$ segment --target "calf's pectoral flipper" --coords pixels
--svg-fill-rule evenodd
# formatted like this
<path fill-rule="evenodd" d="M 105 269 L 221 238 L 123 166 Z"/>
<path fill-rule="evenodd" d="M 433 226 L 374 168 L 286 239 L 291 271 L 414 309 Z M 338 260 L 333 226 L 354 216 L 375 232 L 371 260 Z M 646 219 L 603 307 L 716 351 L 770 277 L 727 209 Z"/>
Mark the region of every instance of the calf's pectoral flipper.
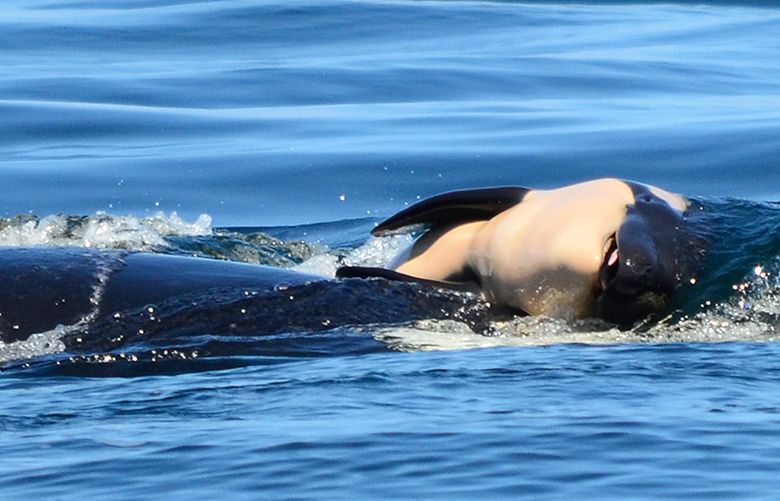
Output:
<path fill-rule="evenodd" d="M 455 191 L 435 196 L 424 200 L 388 218 L 372 230 L 372 235 L 377 236 L 412 225 L 423 224 L 429 225 L 434 227 L 472 221 L 482 221 L 487 220 L 521 202 L 530 189 L 519 187 L 496 187 L 488 188 Z"/>
<path fill-rule="evenodd" d="M 366 267 L 341 267 L 335 275 L 340 278 L 368 278 L 377 277 L 395 281 L 416 282 L 448 289 L 481 293 L 479 281 L 470 264 L 469 250 L 479 228 L 488 220 L 521 202 L 530 189 L 520 187 L 497 187 L 449 192 L 424 200 L 392 216 L 381 223 L 372 231 L 372 235 L 378 236 L 413 225 L 428 225 L 428 231 L 416 241 L 400 262 L 393 263 L 393 269 Z"/>

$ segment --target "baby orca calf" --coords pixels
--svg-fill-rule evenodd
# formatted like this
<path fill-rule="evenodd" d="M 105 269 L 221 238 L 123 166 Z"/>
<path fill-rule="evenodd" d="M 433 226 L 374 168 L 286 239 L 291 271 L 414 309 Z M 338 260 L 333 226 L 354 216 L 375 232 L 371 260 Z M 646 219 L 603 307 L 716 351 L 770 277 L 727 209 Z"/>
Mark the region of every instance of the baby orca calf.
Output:
<path fill-rule="evenodd" d="M 450 192 L 424 200 L 394 215 L 377 226 L 371 234 L 379 236 L 417 225 L 427 225 L 427 231 L 408 249 L 396 258 L 389 269 L 357 267 L 343 267 L 336 272 L 338 277 L 382 277 L 394 280 L 410 280 L 451 288 L 481 292 L 488 301 L 529 314 L 568 318 L 598 317 L 625 328 L 661 309 L 681 282 L 690 279 L 688 253 L 692 252 L 687 219 L 688 202 L 680 196 L 649 185 L 615 179 L 600 179 L 551 190 L 535 190 L 518 187 L 488 188 Z"/>

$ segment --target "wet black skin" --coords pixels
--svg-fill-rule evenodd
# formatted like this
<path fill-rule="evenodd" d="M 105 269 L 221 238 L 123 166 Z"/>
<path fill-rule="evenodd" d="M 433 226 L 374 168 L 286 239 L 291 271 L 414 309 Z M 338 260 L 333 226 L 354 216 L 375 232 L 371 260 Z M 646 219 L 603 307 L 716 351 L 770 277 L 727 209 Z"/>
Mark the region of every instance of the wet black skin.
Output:
<path fill-rule="evenodd" d="M 663 200 L 655 196 L 644 186 L 628 182 L 635 195 L 635 203 L 626 207 L 626 218 L 614 236 L 614 244 L 617 248 L 619 261 L 610 266 L 607 260 L 613 249 L 608 250 L 600 272 L 600 290 L 596 302 L 594 316 L 604 319 L 624 328 L 630 327 L 647 316 L 662 309 L 681 282 L 689 273 L 687 260 L 681 258 L 687 243 L 685 215 L 672 208 Z"/>
<path fill-rule="evenodd" d="M 0 248 L 0 342 L 6 343 L 25 339 L 34 333 L 48 331 L 60 325 L 72 325 L 88 316 L 95 320 L 110 316 L 115 312 L 142 307 L 180 296 L 217 289 L 260 290 L 271 288 L 279 284 L 295 285 L 323 279 L 310 275 L 272 267 L 191 257 L 54 247 Z"/>

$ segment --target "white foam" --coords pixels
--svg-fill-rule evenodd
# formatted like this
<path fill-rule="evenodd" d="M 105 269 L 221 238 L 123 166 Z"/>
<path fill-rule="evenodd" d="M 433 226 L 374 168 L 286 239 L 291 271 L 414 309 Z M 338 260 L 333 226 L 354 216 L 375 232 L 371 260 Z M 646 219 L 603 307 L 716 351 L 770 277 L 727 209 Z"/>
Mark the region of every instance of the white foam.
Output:
<path fill-rule="evenodd" d="M 168 216 L 161 212 L 145 218 L 140 218 L 133 216 L 120 216 L 101 213 L 86 217 L 77 217 L 61 215 L 52 215 L 39 219 L 17 219 L 7 220 L 0 231 L 0 246 L 69 246 L 93 248 L 118 248 L 132 250 L 149 250 L 154 248 L 167 246 L 164 238 L 168 236 L 201 235 L 208 235 L 212 233 L 210 216 L 203 214 L 194 222 L 183 221 L 175 211 Z"/>
<path fill-rule="evenodd" d="M 741 341 L 773 341 L 778 339 L 778 329 L 780 325 L 780 277 L 777 273 L 780 261 L 775 260 L 768 268 L 756 266 L 744 281 L 732 286 L 736 295 L 729 300 L 719 304 L 705 304 L 702 311 L 697 314 L 670 325 L 660 323 L 648 331 L 658 340 L 716 342 Z"/>
<path fill-rule="evenodd" d="M 331 277 L 335 276 L 336 269 L 341 266 L 387 267 L 394 257 L 412 243 L 412 236 L 408 233 L 379 238 L 371 237 L 362 245 L 355 249 L 346 252 L 329 250 L 321 254 L 317 254 L 291 269 L 298 271 Z"/>
<path fill-rule="evenodd" d="M 340 266 L 340 257 L 329 251 L 322 254 L 315 255 L 301 263 L 292 267 L 292 270 L 304 273 L 327 277 L 334 277 L 336 269 Z"/>
<path fill-rule="evenodd" d="M 572 322 L 561 319 L 538 317 L 518 317 L 507 322 L 494 322 L 492 335 L 476 333 L 464 323 L 451 320 L 423 320 L 397 326 L 381 327 L 371 331 L 374 338 L 386 344 L 392 349 L 403 351 L 431 351 L 497 347 L 504 346 L 540 346 L 569 343 L 588 344 L 612 344 L 637 341 L 633 335 L 614 328 L 608 328 L 599 321 Z"/>
<path fill-rule="evenodd" d="M 7 362 L 13 360 L 25 360 L 40 356 L 58 353 L 65 351 L 65 346 L 61 340 L 62 335 L 66 333 L 70 328 L 61 325 L 47 332 L 33 334 L 24 340 L 10 343 L 4 343 L 0 342 L 0 363 Z"/>

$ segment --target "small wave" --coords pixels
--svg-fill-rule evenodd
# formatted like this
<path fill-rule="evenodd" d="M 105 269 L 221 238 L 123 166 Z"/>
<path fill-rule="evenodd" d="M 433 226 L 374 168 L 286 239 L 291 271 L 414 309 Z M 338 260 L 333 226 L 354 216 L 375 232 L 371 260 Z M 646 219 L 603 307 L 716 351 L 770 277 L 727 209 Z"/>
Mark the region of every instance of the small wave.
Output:
<path fill-rule="evenodd" d="M 776 257 L 766 265 L 756 264 L 747 274 L 743 280 L 731 285 L 733 295 L 726 300 L 718 302 L 707 300 L 698 305 L 701 311 L 685 316 L 677 321 L 661 322 L 649 329 L 647 334 L 654 340 L 660 342 L 717 342 L 740 341 L 774 341 L 778 339 L 778 327 L 780 327 L 780 259 Z"/>
<path fill-rule="evenodd" d="M 0 219 L 0 246 L 68 246 L 103 249 L 113 248 L 140 251 L 147 251 L 167 246 L 166 237 L 175 236 L 200 236 L 212 234 L 210 215 L 202 214 L 195 222 L 186 222 L 174 212 L 166 216 L 162 211 L 144 218 L 98 213 L 92 216 L 50 215 L 42 218 L 32 215 Z"/>
<path fill-rule="evenodd" d="M 412 243 L 413 239 L 411 234 L 400 234 L 391 236 L 378 238 L 374 237 L 370 238 L 357 248 L 344 250 L 333 250 L 325 249 L 320 253 L 316 254 L 293 268 L 294 270 L 333 278 L 337 269 L 341 266 L 356 266 L 387 267 L 394 257 Z"/>
<path fill-rule="evenodd" d="M 295 267 L 313 256 L 324 254 L 328 252 L 327 248 L 317 244 L 312 244 L 301 241 L 287 241 L 276 238 L 260 231 L 244 232 L 233 231 L 228 228 L 214 230 L 212 234 L 203 236 L 178 236 L 166 237 L 166 241 L 169 246 L 168 251 L 178 254 L 255 264 L 287 268 Z"/>

